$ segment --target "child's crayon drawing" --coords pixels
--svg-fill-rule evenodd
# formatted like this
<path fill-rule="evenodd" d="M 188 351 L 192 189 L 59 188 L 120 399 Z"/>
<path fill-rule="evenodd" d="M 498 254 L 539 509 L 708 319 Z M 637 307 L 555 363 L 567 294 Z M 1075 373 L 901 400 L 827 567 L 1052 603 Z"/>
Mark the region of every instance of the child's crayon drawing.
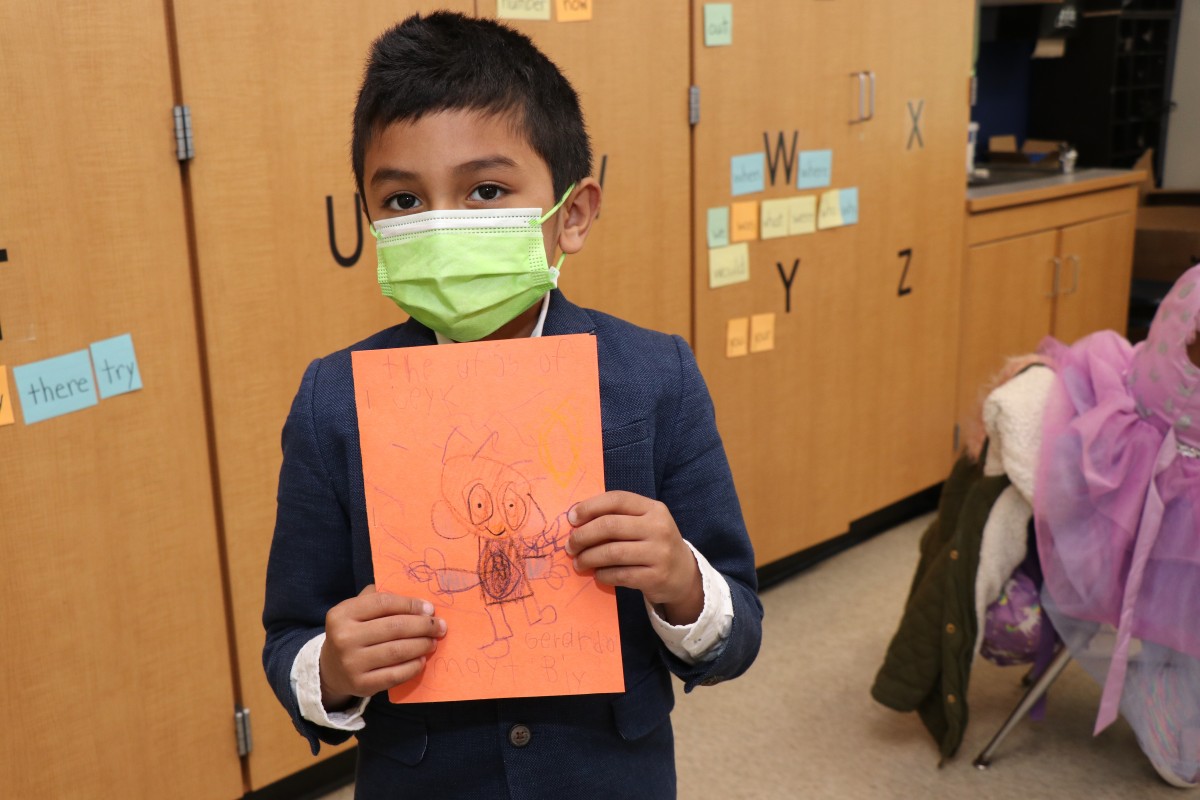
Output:
<path fill-rule="evenodd" d="M 355 391 L 376 585 L 379 590 L 431 600 L 448 623 L 448 634 L 429 658 L 421 677 L 389 691 L 393 703 L 624 691 L 614 590 L 576 573 L 564 549 L 570 530 L 565 514 L 573 503 L 604 491 L 596 347 L 594 336 L 578 335 L 360 352 L 353 353 Z"/>

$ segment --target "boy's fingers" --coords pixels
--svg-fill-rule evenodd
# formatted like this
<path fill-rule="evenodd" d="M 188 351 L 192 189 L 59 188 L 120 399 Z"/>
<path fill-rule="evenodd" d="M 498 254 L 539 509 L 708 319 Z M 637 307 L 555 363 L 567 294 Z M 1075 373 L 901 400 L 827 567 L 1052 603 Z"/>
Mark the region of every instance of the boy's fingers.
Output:
<path fill-rule="evenodd" d="M 590 548 L 607 541 L 631 541 L 643 538 L 636 521 L 640 518 L 634 516 L 607 514 L 573 529 L 568 537 L 566 548 L 568 554 L 574 556 Z"/>
<path fill-rule="evenodd" d="M 600 517 L 611 514 L 637 515 L 646 513 L 655 502 L 641 495 L 624 491 L 609 491 L 577 503 L 568 510 L 567 521 L 574 527 L 578 527 Z"/>
<path fill-rule="evenodd" d="M 360 696 L 370 696 L 382 691 L 388 690 L 415 678 L 424 669 L 427 659 L 423 657 L 402 664 L 375 670 L 363 676 Z"/>
<path fill-rule="evenodd" d="M 444 637 L 447 627 L 446 621 L 442 618 L 419 615 L 394 615 L 361 622 L 357 627 L 354 638 L 357 645 L 361 647 L 369 647 L 381 644 L 420 638 L 440 639 Z"/>
<path fill-rule="evenodd" d="M 434 607 L 429 601 L 410 597 L 374 591 L 368 594 L 365 589 L 355 605 L 354 618 L 363 621 L 394 615 L 409 615 L 432 616 L 434 612 Z"/>
<path fill-rule="evenodd" d="M 427 656 L 437 649 L 437 640 L 428 638 L 416 638 L 379 644 L 360 651 L 355 669 L 365 678 L 376 670 L 387 669 L 404 665 Z"/>

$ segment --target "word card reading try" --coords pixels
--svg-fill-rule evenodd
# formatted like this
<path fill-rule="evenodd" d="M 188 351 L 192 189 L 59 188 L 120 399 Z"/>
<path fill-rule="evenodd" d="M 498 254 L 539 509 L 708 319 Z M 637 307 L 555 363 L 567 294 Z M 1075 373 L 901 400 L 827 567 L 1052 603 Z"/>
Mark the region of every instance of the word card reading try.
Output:
<path fill-rule="evenodd" d="M 620 692 L 625 690 L 615 591 L 576 571 L 564 549 L 570 532 L 565 513 L 575 503 L 605 491 L 596 342 L 590 334 L 353 352 L 352 359 L 367 511 L 376 584 L 380 591 L 430 600 L 447 623 L 447 632 L 418 678 L 389 690 L 394 703 Z"/>
<path fill-rule="evenodd" d="M 105 399 L 117 395 L 142 389 L 141 376 L 133 346 L 132 339 L 128 333 L 91 344 L 90 349 L 101 398 Z"/>

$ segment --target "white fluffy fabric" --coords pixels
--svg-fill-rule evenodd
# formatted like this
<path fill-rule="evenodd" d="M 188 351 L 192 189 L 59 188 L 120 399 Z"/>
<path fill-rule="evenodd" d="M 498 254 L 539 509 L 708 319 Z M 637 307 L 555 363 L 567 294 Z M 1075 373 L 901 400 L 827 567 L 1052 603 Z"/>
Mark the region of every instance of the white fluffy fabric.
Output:
<path fill-rule="evenodd" d="M 1020 373 L 993 391 L 984 402 L 983 419 L 989 442 L 984 471 L 987 475 L 1006 474 L 1028 503 L 1032 503 L 1037 463 L 1042 437 L 1042 422 L 1046 401 L 1054 381 L 1054 372 L 1046 366 L 1033 366 Z"/>
<path fill-rule="evenodd" d="M 978 653 L 984 636 L 984 626 L 988 606 L 997 599 L 1014 570 L 1024 561 L 1027 553 L 1027 525 L 1032 516 L 1032 507 L 1016 487 L 1010 485 L 1000 494 L 990 512 L 982 534 L 979 565 L 975 583 L 975 601 L 978 625 L 975 653 Z"/>

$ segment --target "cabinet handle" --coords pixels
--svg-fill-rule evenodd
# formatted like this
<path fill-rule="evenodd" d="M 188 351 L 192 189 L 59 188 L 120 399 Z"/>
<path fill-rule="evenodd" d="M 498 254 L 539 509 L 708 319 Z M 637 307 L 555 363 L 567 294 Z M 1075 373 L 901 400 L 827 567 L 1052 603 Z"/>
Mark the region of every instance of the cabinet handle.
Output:
<path fill-rule="evenodd" d="M 1079 288 L 1080 275 L 1081 269 L 1081 259 L 1077 254 L 1068 255 L 1068 260 L 1073 264 L 1073 283 L 1071 289 L 1063 293 L 1065 294 L 1072 294 L 1077 292 Z"/>
<path fill-rule="evenodd" d="M 1052 292 L 1045 296 L 1051 299 L 1056 298 L 1059 294 L 1062 264 L 1062 259 L 1056 256 L 1052 258 L 1053 267 Z"/>
<path fill-rule="evenodd" d="M 876 77 L 874 71 L 869 71 L 867 74 L 869 78 L 870 86 L 870 95 L 869 112 L 866 118 L 868 120 L 873 119 L 875 113 L 876 99 Z"/>
<path fill-rule="evenodd" d="M 866 95 L 866 81 L 867 73 L 861 71 L 853 73 L 849 75 L 858 79 L 858 117 L 850 120 L 850 124 L 856 124 L 867 120 L 865 103 Z"/>

